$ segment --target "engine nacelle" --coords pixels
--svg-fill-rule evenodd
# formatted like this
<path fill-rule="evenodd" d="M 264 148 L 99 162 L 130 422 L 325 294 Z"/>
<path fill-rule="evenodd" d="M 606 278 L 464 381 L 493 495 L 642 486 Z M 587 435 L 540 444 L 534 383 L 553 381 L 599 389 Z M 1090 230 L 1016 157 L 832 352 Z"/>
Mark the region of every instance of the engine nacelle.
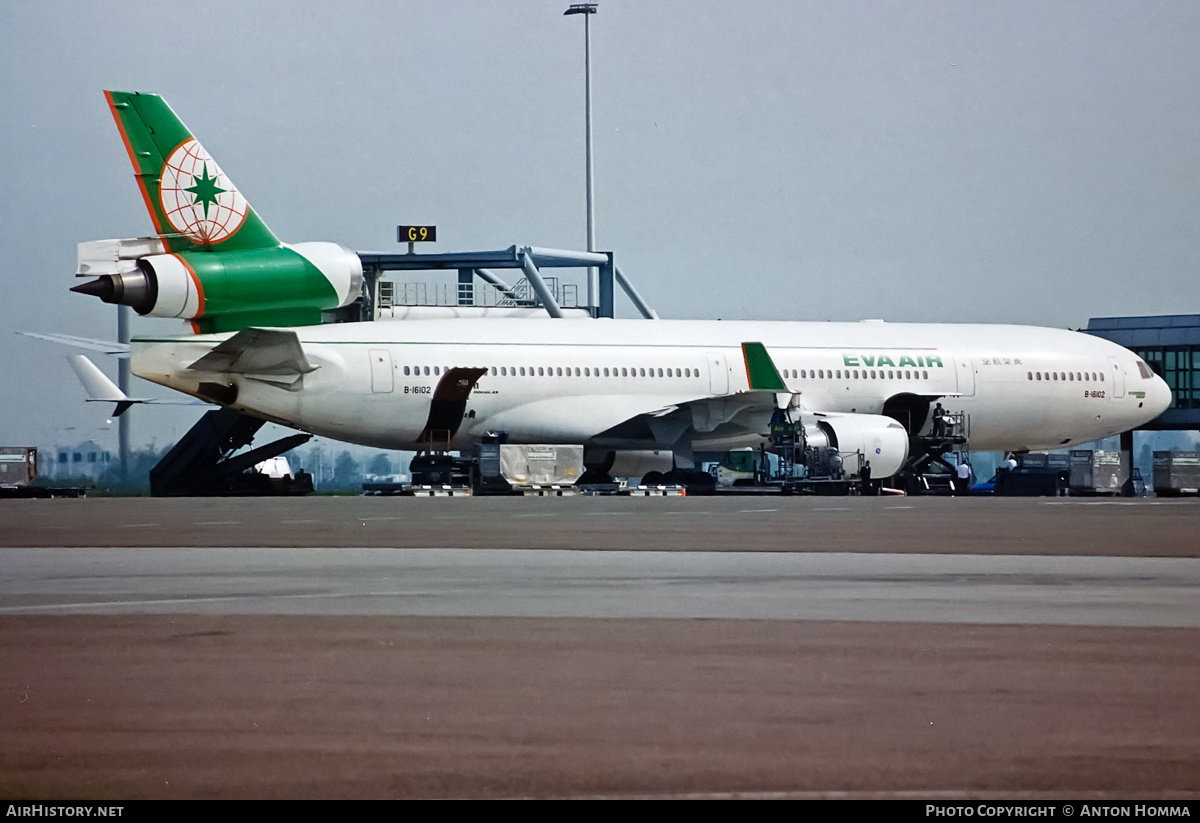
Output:
<path fill-rule="evenodd" d="M 104 302 L 127 305 L 146 316 L 179 318 L 192 321 L 197 330 L 204 333 L 237 330 L 251 325 L 274 326 L 314 325 L 321 322 L 321 312 L 347 306 L 361 295 L 363 278 L 361 261 L 355 253 L 339 244 L 320 242 L 217 252 L 193 251 L 145 256 L 136 260 L 136 271 L 104 275 L 71 290 L 98 296 Z"/>
<path fill-rule="evenodd" d="M 904 465 L 908 457 L 909 439 L 907 432 L 899 422 L 887 416 L 854 413 L 848 414 L 829 413 L 825 414 L 802 414 L 808 446 L 837 448 L 847 472 L 856 473 L 859 467 L 852 455 L 860 452 L 864 461 L 870 461 L 872 478 L 885 478 L 896 474 Z"/>

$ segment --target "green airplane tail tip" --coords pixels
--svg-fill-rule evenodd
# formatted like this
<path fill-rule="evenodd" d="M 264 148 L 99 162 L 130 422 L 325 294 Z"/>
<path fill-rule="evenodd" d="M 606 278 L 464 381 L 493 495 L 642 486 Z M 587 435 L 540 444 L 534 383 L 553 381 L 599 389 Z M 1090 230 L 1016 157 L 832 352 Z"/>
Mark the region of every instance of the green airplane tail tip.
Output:
<path fill-rule="evenodd" d="M 766 349 L 761 342 L 743 342 L 742 347 L 750 389 L 757 391 L 788 392 L 787 387 Z"/>
<path fill-rule="evenodd" d="M 280 243 L 213 159 L 161 97 L 137 92 L 106 91 L 105 95 L 134 168 L 143 197 L 157 233 L 166 236 L 169 250 L 242 249 L 278 247 Z"/>

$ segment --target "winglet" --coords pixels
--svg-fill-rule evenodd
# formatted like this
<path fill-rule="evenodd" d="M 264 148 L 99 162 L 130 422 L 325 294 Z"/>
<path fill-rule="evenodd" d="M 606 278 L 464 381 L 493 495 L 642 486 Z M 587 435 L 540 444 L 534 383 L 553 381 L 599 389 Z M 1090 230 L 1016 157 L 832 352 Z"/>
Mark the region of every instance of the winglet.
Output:
<path fill-rule="evenodd" d="M 752 391 L 788 392 L 788 389 L 780 374 L 763 344 L 759 342 L 742 342 L 742 349 L 745 362 L 749 386 Z"/>

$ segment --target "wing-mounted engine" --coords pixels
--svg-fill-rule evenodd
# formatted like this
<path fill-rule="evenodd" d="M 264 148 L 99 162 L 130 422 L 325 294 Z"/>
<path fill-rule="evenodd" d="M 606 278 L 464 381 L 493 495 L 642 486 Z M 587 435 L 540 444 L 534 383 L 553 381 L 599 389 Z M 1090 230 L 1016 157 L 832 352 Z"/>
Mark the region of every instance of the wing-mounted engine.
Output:
<path fill-rule="evenodd" d="M 801 476 L 810 479 L 840 480 L 847 477 L 861 477 L 869 462 L 869 475 L 878 478 L 889 477 L 898 472 L 907 461 L 909 440 L 907 433 L 897 421 L 883 415 L 830 413 L 813 413 L 796 410 L 794 402 L 789 408 L 776 408 L 771 421 L 771 451 L 781 459 L 781 475 L 789 477 L 796 476 L 796 469 L 802 469 Z"/>
<path fill-rule="evenodd" d="M 834 449 L 846 473 L 859 474 L 863 464 L 869 460 L 872 477 L 881 478 L 893 476 L 903 467 L 908 457 L 909 437 L 903 426 L 894 419 L 881 415 L 850 413 L 817 413 L 800 415 L 808 448 Z"/>
<path fill-rule="evenodd" d="M 863 467 L 870 461 L 870 475 L 876 478 L 891 477 L 905 465 L 909 448 L 909 434 L 901 423 L 888 416 L 871 414 L 820 412 L 805 407 L 800 394 L 789 392 L 763 343 L 745 342 L 742 346 L 751 391 L 775 393 L 775 407 L 770 424 L 772 449 L 787 464 L 781 472 L 791 475 L 791 465 L 803 465 L 807 476 L 840 479 L 846 476 L 861 476 Z"/>

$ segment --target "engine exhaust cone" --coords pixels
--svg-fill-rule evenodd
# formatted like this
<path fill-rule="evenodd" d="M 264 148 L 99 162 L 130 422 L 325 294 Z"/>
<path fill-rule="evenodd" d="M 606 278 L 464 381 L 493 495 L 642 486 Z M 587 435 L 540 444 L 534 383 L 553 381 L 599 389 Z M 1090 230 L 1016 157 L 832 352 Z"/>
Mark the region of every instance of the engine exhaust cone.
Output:
<path fill-rule="evenodd" d="M 116 303 L 116 298 L 113 280 L 110 276 L 102 276 L 95 280 L 80 284 L 71 288 L 70 291 L 99 297 L 103 302 L 110 303 Z"/>

